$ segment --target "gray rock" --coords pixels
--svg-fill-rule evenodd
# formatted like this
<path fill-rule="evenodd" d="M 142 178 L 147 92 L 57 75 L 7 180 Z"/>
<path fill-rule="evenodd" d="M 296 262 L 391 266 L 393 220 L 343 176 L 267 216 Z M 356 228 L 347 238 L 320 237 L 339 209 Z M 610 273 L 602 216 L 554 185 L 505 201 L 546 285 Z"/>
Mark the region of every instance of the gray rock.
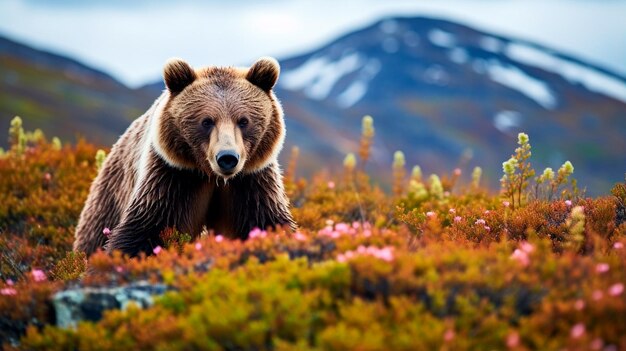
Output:
<path fill-rule="evenodd" d="M 172 288 L 162 284 L 152 284 L 146 281 L 140 281 L 125 286 L 100 288 L 92 287 L 83 287 L 70 289 L 58 292 L 53 296 L 52 300 L 56 316 L 56 324 L 60 327 L 75 327 L 79 321 L 97 321 L 101 319 L 104 311 L 112 309 L 118 309 L 125 310 L 132 302 L 142 308 L 148 307 L 152 305 L 155 297 L 163 294 Z"/>

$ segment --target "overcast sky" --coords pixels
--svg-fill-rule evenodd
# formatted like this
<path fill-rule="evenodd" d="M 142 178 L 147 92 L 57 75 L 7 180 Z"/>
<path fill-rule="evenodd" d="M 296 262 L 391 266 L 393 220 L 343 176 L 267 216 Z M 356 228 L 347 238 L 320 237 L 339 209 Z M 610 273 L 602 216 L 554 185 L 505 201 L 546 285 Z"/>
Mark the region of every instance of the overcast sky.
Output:
<path fill-rule="evenodd" d="M 129 5 L 130 0 L 87 1 L 69 0 L 0 0 L 0 33 L 42 48 L 69 55 L 109 73 L 131 86 L 136 86 L 159 78 L 162 66 L 166 59 L 173 56 L 181 57 L 198 66 L 211 64 L 228 65 L 248 64 L 259 56 L 270 55 L 282 58 L 311 50 L 349 31 L 365 26 L 381 17 L 393 15 L 424 15 L 454 20 L 484 30 L 532 40 L 600 65 L 626 75 L 626 1 L 618 0 L 345 0 L 313 0 L 165 1 L 137 1 Z"/>

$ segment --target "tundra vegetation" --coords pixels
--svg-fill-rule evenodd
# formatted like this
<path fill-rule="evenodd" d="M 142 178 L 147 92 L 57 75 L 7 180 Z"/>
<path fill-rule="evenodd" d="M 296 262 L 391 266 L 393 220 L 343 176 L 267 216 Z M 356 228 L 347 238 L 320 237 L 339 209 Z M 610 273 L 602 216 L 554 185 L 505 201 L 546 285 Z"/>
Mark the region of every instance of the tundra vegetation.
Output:
<path fill-rule="evenodd" d="M 393 174 L 392 192 L 386 193 L 371 181 L 366 171 L 374 133 L 374 119 L 365 117 L 359 150 L 347 156 L 337 175 L 320 174 L 307 179 L 297 176 L 297 163 L 302 151 L 293 149 L 285 173 L 285 183 L 299 231 L 254 229 L 246 241 L 232 240 L 207 230 L 196 239 L 171 227 L 161 233 L 166 246 L 156 248 L 153 255 L 130 259 L 119 254 L 98 253 L 89 258 L 71 251 L 74 228 L 93 178 L 107 154 L 85 140 L 71 145 L 54 138 L 48 141 L 41 131 L 25 132 L 18 117 L 10 125 L 10 148 L 0 153 L 0 339 L 5 349 L 52 350 L 174 350 L 178 349 L 237 350 L 506 350 L 626 350 L 626 247 L 626 183 L 617 183 L 609 195 L 587 199 L 575 183 L 571 162 L 536 173 L 532 166 L 531 139 L 520 133 L 516 151 L 502 166 L 501 192 L 494 193 L 481 185 L 482 169 L 455 169 L 446 174 L 424 176 L 421 166 L 407 164 L 401 150 L 390 156 L 389 172 Z M 72 327 L 57 326 L 51 296 L 70 287 L 120 287 L 142 281 L 169 287 L 148 309 L 130 304 L 125 310 L 110 309 L 98 320 L 80 322 Z"/>

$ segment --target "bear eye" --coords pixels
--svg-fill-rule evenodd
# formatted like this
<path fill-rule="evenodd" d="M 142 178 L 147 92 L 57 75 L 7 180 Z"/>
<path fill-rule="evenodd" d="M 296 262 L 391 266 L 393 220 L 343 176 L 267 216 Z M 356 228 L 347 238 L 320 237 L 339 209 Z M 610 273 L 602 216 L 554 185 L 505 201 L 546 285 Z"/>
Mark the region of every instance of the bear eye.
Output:
<path fill-rule="evenodd" d="M 242 128 L 248 125 L 249 121 L 248 119 L 244 117 L 244 118 L 239 119 L 239 121 L 237 123 L 240 128 Z"/>
<path fill-rule="evenodd" d="M 214 121 L 208 118 L 206 118 L 202 121 L 202 125 L 205 129 L 209 129 L 211 128 L 215 125 Z"/>

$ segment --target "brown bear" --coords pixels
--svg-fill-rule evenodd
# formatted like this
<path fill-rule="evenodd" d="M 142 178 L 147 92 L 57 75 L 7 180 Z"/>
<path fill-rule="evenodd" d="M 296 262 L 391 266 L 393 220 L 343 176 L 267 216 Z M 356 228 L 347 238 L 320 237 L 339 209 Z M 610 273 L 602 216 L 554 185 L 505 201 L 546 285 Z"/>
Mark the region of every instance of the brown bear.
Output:
<path fill-rule="evenodd" d="M 164 229 L 173 227 L 182 232 L 198 235 L 204 227 L 233 238 L 246 239 L 251 229 L 281 226 L 295 227 L 284 190 L 277 157 L 286 135 L 282 107 L 272 91 L 281 70 L 274 58 L 261 58 L 249 68 L 209 67 L 195 70 L 186 62 L 179 59 L 169 60 L 164 69 L 164 81 L 167 88 L 146 113 L 134 121 L 113 147 L 92 185 L 76 230 L 74 249 L 90 254 L 103 246 L 107 251 L 118 250 L 135 257 L 141 252 L 151 253 L 154 247 L 163 244 L 159 236 Z"/>

